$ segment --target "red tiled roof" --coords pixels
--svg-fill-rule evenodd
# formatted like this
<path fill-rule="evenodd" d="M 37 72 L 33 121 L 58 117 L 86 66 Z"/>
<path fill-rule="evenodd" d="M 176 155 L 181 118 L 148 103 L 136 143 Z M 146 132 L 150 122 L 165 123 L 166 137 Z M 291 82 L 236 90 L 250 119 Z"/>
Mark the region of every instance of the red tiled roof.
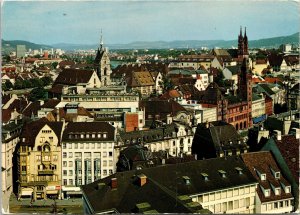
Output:
<path fill-rule="evenodd" d="M 294 177 L 295 181 L 299 183 L 299 148 L 300 146 L 299 139 L 295 139 L 297 138 L 293 135 L 289 135 L 285 136 L 282 136 L 282 141 L 276 140 L 276 144 L 282 155 L 291 172 Z"/>
<path fill-rule="evenodd" d="M 64 69 L 58 76 L 56 79 L 54 84 L 74 85 L 75 85 L 79 83 L 87 83 L 90 79 L 94 72 L 93 70 L 79 69 Z"/>
<path fill-rule="evenodd" d="M 2 109 L 2 123 L 6 123 L 9 122 L 11 118 L 11 114 L 12 110 L 8 109 Z"/>
<path fill-rule="evenodd" d="M 167 99 L 165 100 L 169 99 L 181 97 L 180 93 L 176 90 L 172 89 L 174 90 L 170 90 L 163 94 L 160 98 L 161 99 Z"/>
<path fill-rule="evenodd" d="M 261 151 L 259 152 L 245 153 L 241 155 L 244 162 L 252 174 L 258 181 L 261 186 L 266 189 L 270 189 L 270 196 L 266 198 L 260 186 L 257 187 L 257 193 L 261 201 L 262 202 L 266 202 L 280 200 L 290 198 L 292 198 L 292 193 L 286 193 L 282 188 L 280 183 L 286 184 L 290 185 L 282 175 L 281 172 L 279 179 L 275 178 L 272 172 L 272 168 L 276 172 L 281 171 L 277 164 L 271 152 L 267 151 Z M 275 195 L 271 185 L 277 188 L 280 188 L 280 195 Z M 266 174 L 266 180 L 261 180 L 259 176 L 258 172 L 262 174 Z"/>

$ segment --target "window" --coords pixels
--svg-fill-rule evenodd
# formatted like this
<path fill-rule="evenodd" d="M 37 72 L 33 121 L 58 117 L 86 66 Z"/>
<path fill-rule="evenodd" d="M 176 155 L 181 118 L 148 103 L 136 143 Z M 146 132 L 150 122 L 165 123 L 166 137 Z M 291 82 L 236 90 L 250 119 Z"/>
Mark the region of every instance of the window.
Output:
<path fill-rule="evenodd" d="M 67 158 L 67 152 L 63 152 L 63 158 Z"/>
<path fill-rule="evenodd" d="M 72 143 L 69 143 L 68 145 L 68 149 L 72 149 Z"/>
<path fill-rule="evenodd" d="M 103 170 L 103 175 L 107 175 L 107 170 Z"/>
<path fill-rule="evenodd" d="M 83 149 L 84 148 L 84 144 L 82 143 L 80 143 L 80 149 Z"/>
<path fill-rule="evenodd" d="M 264 195 L 265 193 L 265 197 L 269 197 L 270 195 L 270 190 L 268 189 L 266 189 Z"/>
<path fill-rule="evenodd" d="M 289 200 L 286 200 L 285 202 L 285 206 L 288 207 L 289 205 Z"/>
<path fill-rule="evenodd" d="M 280 172 L 276 172 L 275 174 L 275 178 L 278 179 L 280 179 Z"/>
<path fill-rule="evenodd" d="M 234 209 L 240 208 L 239 207 L 239 200 L 234 200 Z"/>
<path fill-rule="evenodd" d="M 71 161 L 69 161 L 69 167 L 73 167 L 73 162 Z"/>
<path fill-rule="evenodd" d="M 53 161 L 57 161 L 58 159 L 58 155 L 53 155 Z"/>
<path fill-rule="evenodd" d="M 69 158 L 72 158 L 73 157 L 73 153 L 71 152 L 69 152 Z"/>
<path fill-rule="evenodd" d="M 73 176 L 73 170 L 69 170 L 69 176 Z"/>
<path fill-rule="evenodd" d="M 26 171 L 27 167 L 25 166 L 21 166 L 22 171 Z"/>
<path fill-rule="evenodd" d="M 103 162 L 103 166 L 106 167 L 107 165 L 107 161 L 105 159 Z"/>
<path fill-rule="evenodd" d="M 63 182 L 64 185 L 67 185 L 67 179 L 64 179 Z"/>
<path fill-rule="evenodd" d="M 266 174 L 261 174 L 260 180 L 261 179 L 263 181 L 267 180 L 266 179 Z"/>
<path fill-rule="evenodd" d="M 111 152 L 109 152 L 109 157 L 112 157 L 113 155 L 113 153 Z"/>
<path fill-rule="evenodd" d="M 275 188 L 275 195 L 280 195 L 280 188 Z"/>
<path fill-rule="evenodd" d="M 67 161 L 63 161 L 63 167 L 67 167 Z"/>
<path fill-rule="evenodd" d="M 103 134 L 103 138 L 107 138 L 107 134 Z"/>
<path fill-rule="evenodd" d="M 109 160 L 109 166 L 113 166 L 113 161 L 111 160 Z"/>
<path fill-rule="evenodd" d="M 275 202 L 274 204 L 274 208 L 277 209 L 278 209 L 278 202 Z"/>
<path fill-rule="evenodd" d="M 282 208 L 283 206 L 283 201 L 279 202 L 279 207 Z"/>
<path fill-rule="evenodd" d="M 286 186 L 285 189 L 285 193 L 290 193 L 291 191 L 291 187 L 290 186 Z"/>
<path fill-rule="evenodd" d="M 233 201 L 229 201 L 228 204 L 228 210 L 233 210 Z"/>
<path fill-rule="evenodd" d="M 111 168 L 109 171 L 109 175 L 112 175 L 113 174 L 113 170 Z"/>
<path fill-rule="evenodd" d="M 69 179 L 69 185 L 73 185 L 73 179 Z"/>
<path fill-rule="evenodd" d="M 66 143 L 63 143 L 62 146 L 63 149 L 66 149 Z"/>
<path fill-rule="evenodd" d="M 36 161 L 41 161 L 41 155 L 36 155 Z M 23 157 L 22 156 L 22 158 L 23 158 Z M 25 158 L 26 158 L 26 157 L 25 156 Z M 22 161 L 23 161 L 23 160 L 22 159 Z M 26 160 L 25 159 L 25 161 L 26 161 Z"/>
<path fill-rule="evenodd" d="M 107 157 L 107 152 L 103 152 L 103 157 Z"/>
<path fill-rule="evenodd" d="M 74 143 L 74 148 L 77 149 L 78 149 L 78 143 Z"/>
<path fill-rule="evenodd" d="M 67 170 L 63 170 L 63 176 L 67 176 Z"/>

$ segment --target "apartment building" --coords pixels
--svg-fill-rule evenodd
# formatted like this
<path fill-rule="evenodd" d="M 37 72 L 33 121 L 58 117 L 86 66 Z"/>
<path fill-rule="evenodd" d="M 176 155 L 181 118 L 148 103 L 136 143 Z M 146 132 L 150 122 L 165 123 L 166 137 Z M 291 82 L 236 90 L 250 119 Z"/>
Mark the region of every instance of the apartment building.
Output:
<path fill-rule="evenodd" d="M 280 169 L 272 155 L 270 151 L 263 151 L 259 152 L 256 152 L 244 154 L 243 153 L 242 158 L 246 165 L 249 169 L 253 176 L 259 181 L 259 185 L 256 189 L 256 206 L 255 213 L 291 213 L 293 210 L 293 204 L 294 198 L 291 191 L 291 185 L 285 178 L 282 174 Z"/>
<path fill-rule="evenodd" d="M 266 113 L 265 96 L 264 98 L 263 94 L 259 94 L 253 93 L 252 96 L 252 117 L 253 123 L 258 123 L 266 119 Z"/>
<path fill-rule="evenodd" d="M 47 198 L 51 197 L 60 198 L 61 184 L 61 137 L 64 124 L 61 122 L 49 122 L 47 119 L 43 118 L 42 119 L 28 123 L 24 126 L 20 136 L 20 147 L 18 153 L 18 171 L 19 181 L 19 197 L 30 197 L 34 199 Z"/>
<path fill-rule="evenodd" d="M 19 141 L 19 137 L 22 127 L 22 123 L 17 121 L 15 121 L 3 126 L 2 127 L 2 147 L 1 152 L 2 162 L 2 168 L 1 172 L 2 176 L 2 208 L 3 208 L 5 212 L 9 212 L 9 198 L 11 194 L 13 191 L 13 158 L 14 152 Z"/>
<path fill-rule="evenodd" d="M 106 177 L 114 173 L 116 166 L 116 159 L 114 155 L 114 145 L 116 137 L 115 128 L 111 125 L 105 122 L 71 122 L 67 124 L 62 137 L 62 186 L 63 198 L 67 195 L 80 194 L 79 186 L 90 183 L 98 179 Z"/>

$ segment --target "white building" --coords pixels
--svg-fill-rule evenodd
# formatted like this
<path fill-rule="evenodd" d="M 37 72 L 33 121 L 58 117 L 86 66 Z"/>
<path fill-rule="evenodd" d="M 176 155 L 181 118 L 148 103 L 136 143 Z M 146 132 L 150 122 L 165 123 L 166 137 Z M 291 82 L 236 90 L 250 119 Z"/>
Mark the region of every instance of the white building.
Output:
<path fill-rule="evenodd" d="M 114 155 L 114 149 L 116 137 L 116 131 L 114 127 L 105 122 L 69 122 L 67 125 L 62 137 L 62 190 L 65 198 L 66 195 L 79 194 L 78 189 L 80 185 L 88 184 L 98 179 L 106 177 L 114 173 L 116 169 L 116 159 Z"/>

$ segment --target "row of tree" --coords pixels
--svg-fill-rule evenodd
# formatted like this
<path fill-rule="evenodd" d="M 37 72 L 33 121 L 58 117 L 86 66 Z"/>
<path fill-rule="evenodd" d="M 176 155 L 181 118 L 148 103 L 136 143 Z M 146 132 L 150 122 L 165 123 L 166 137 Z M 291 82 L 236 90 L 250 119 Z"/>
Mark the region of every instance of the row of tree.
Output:
<path fill-rule="evenodd" d="M 39 78 L 35 78 L 27 80 L 23 80 L 19 79 L 16 80 L 14 86 L 8 79 L 6 82 L 2 84 L 2 90 L 5 91 L 13 89 L 22 89 L 31 88 L 42 87 L 50 85 L 52 82 L 52 81 L 51 77 L 45 76 L 46 77 Z"/>

